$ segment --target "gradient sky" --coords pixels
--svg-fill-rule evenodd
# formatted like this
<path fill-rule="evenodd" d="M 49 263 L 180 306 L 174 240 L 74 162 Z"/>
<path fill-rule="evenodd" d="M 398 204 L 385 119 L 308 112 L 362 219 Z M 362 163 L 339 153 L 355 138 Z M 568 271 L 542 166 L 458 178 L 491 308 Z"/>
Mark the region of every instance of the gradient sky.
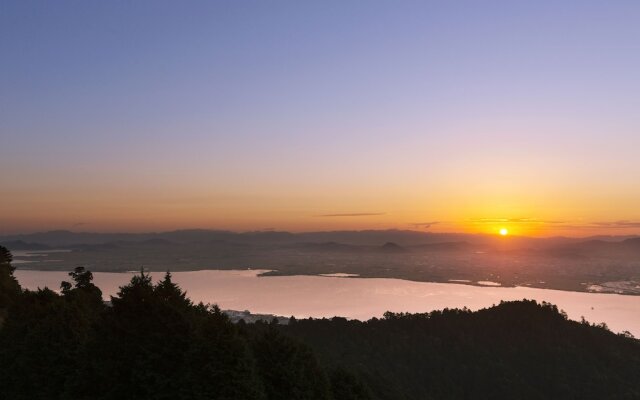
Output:
<path fill-rule="evenodd" d="M 515 234 L 539 235 L 640 234 L 640 2 L 636 1 L 254 1 L 14 1 L 0 3 L 0 233 L 56 229 L 92 231 L 136 231 L 194 228 L 306 230 L 388 228 L 475 232 L 493 232 L 505 225 Z"/>

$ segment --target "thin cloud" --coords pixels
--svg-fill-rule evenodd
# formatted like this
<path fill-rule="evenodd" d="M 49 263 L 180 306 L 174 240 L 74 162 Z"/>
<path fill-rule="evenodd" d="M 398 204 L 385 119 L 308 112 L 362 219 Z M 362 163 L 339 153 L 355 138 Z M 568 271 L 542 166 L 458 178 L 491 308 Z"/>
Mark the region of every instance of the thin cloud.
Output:
<path fill-rule="evenodd" d="M 424 229 L 429 228 L 434 225 L 439 223 L 439 221 L 432 221 L 430 222 L 423 222 L 409 223 L 409 225 L 415 228 L 422 228 Z"/>
<path fill-rule="evenodd" d="M 588 222 L 582 221 L 544 220 L 532 218 L 476 218 L 470 220 L 475 223 L 481 223 L 494 224 L 498 223 L 511 224 L 533 224 L 548 225 L 549 228 L 572 229 L 586 229 L 609 228 L 640 228 L 640 221 L 625 220 Z"/>
<path fill-rule="evenodd" d="M 620 220 L 619 221 L 596 222 L 592 224 L 599 227 L 624 228 L 640 228 L 640 221 Z"/>
<path fill-rule="evenodd" d="M 568 229 L 582 229 L 589 230 L 605 228 L 610 228 L 614 229 L 618 228 L 622 229 L 627 228 L 640 228 L 640 221 L 622 220 L 616 221 L 600 221 L 592 222 L 574 221 L 570 221 L 564 222 L 558 225 L 552 226 L 553 227 Z"/>
<path fill-rule="evenodd" d="M 474 218 L 470 221 L 477 223 L 512 223 L 537 224 L 563 224 L 568 221 L 550 220 L 544 220 L 533 218 Z"/>
<path fill-rule="evenodd" d="M 385 213 L 338 213 L 334 214 L 328 214 L 318 215 L 318 217 L 360 217 L 379 216 L 387 214 Z"/>

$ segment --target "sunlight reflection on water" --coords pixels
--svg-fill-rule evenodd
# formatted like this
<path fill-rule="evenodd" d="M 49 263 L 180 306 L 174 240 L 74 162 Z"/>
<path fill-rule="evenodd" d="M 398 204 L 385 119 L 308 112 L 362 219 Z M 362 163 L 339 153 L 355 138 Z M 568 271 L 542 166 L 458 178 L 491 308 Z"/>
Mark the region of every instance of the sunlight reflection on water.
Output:
<path fill-rule="evenodd" d="M 474 286 L 452 283 L 419 282 L 382 278 L 354 278 L 314 276 L 256 276 L 266 270 L 204 270 L 173 273 L 173 278 L 194 302 L 216 303 L 223 309 L 248 310 L 252 312 L 288 316 L 294 315 L 298 318 L 343 316 L 348 318 L 365 319 L 381 316 L 385 311 L 404 312 L 425 312 L 438 309 L 466 307 L 475 310 L 497 304 L 502 300 L 520 300 L 524 298 L 550 302 L 565 310 L 571 319 L 578 320 L 583 316 L 589 321 L 596 323 L 605 322 L 613 332 L 627 330 L 640 337 L 640 296 L 626 296 L 614 294 L 574 292 L 524 287 L 511 288 L 488 286 Z M 15 274 L 23 287 L 33 289 L 40 287 L 59 288 L 61 280 L 70 280 L 66 272 L 48 271 L 17 270 Z M 132 273 L 105 273 L 95 272 L 95 283 L 102 289 L 106 300 L 131 279 Z M 154 280 L 162 277 L 163 273 L 153 272 Z"/>

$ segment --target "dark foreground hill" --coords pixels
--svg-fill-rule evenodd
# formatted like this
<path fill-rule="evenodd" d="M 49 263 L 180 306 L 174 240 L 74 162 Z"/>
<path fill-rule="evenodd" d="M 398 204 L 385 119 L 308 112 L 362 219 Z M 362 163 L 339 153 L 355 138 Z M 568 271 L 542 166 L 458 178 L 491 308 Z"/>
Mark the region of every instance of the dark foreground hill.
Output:
<path fill-rule="evenodd" d="M 331 320 L 302 320 L 281 329 L 311 346 L 324 365 L 356 372 L 375 394 L 375 398 L 388 399 L 603 399 L 640 398 L 640 342 L 611 334 L 606 328 L 568 320 L 554 305 L 525 301 L 507 302 L 474 313 L 467 310 L 447 310 L 421 314 L 399 314 L 387 313 L 383 319 L 361 322 L 335 318 Z"/>
<path fill-rule="evenodd" d="M 62 282 L 60 294 L 50 290 L 22 291 L 13 277 L 10 254 L 0 247 L 0 399 L 262 399 L 266 400 L 329 399 L 640 399 L 640 342 L 630 337 L 611 333 L 605 327 L 570 321 L 552 305 L 527 301 L 504 303 L 482 311 L 446 310 L 423 314 L 387 314 L 382 318 L 363 322 L 334 318 L 330 320 L 291 320 L 289 325 L 232 323 L 217 307 L 192 303 L 167 274 L 164 280 L 154 285 L 146 274 L 138 275 L 105 305 L 99 289 L 92 284 L 92 274 L 79 267 L 71 275 L 70 282 Z"/>

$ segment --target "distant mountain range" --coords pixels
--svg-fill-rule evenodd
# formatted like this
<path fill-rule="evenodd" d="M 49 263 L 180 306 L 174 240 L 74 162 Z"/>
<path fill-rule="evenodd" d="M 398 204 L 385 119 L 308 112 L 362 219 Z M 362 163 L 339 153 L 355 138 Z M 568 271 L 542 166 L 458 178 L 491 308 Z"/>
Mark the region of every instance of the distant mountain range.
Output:
<path fill-rule="evenodd" d="M 0 242 L 14 242 L 37 243 L 52 246 L 69 246 L 79 244 L 100 244 L 118 242 L 164 241 L 178 243 L 186 243 L 220 241 L 254 244 L 282 245 L 296 243 L 324 243 L 333 242 L 351 245 L 380 245 L 388 242 L 399 243 L 403 245 L 414 245 L 430 243 L 456 241 L 471 236 L 481 236 L 477 235 L 438 233 L 433 233 L 405 230 L 334 231 L 295 233 L 280 231 L 269 231 L 237 232 L 214 230 L 183 230 L 155 233 L 104 233 L 76 232 L 59 230 L 37 233 L 0 236 Z"/>
<path fill-rule="evenodd" d="M 14 251 L 39 250 L 62 248 L 81 250 L 106 250 L 120 246 L 132 246 L 167 247 L 175 245 L 194 244 L 214 245 L 229 247 L 264 247 L 325 253 L 351 253 L 355 252 L 398 253 L 409 251 L 431 252 L 436 251 L 477 251 L 492 250 L 530 252 L 544 251 L 557 256 L 599 255 L 615 254 L 628 256 L 640 254 L 640 236 L 596 236 L 585 238 L 569 238 L 565 237 L 535 238 L 518 236 L 500 237 L 495 235 L 456 233 L 437 233 L 406 230 L 376 230 L 309 232 L 298 233 L 273 231 L 236 232 L 217 230 L 191 229 L 154 233 L 110 233 L 76 232 L 62 230 L 27 234 L 0 236 L 0 244 Z"/>
<path fill-rule="evenodd" d="M 266 269 L 272 275 L 313 275 L 345 273 L 374 278 L 392 278 L 436 282 L 462 281 L 469 282 L 486 281 L 497 282 L 504 286 L 524 285 L 565 290 L 587 291 L 591 287 L 614 287 L 616 292 L 636 294 L 640 283 L 640 237 L 531 238 L 525 237 L 454 233 L 435 233 L 404 230 L 378 230 L 293 233 L 269 231 L 240 233 L 210 230 L 182 230 L 157 233 L 96 233 L 57 231 L 0 237 L 0 244 L 13 251 L 17 268 L 26 269 L 67 271 L 80 264 L 96 272 L 137 271 L 141 266 L 154 271 L 187 271 L 205 269 Z M 68 250 L 55 253 L 47 250 Z"/>
<path fill-rule="evenodd" d="M 552 249 L 557 252 L 561 248 L 568 252 L 584 249 L 594 250 L 615 249 L 625 249 L 637 246 L 640 242 L 640 236 L 595 236 L 587 238 L 570 238 L 564 237 L 536 238 L 513 236 L 502 238 L 494 235 L 455 233 L 438 233 L 404 230 L 329 231 L 296 233 L 281 231 L 268 231 L 236 232 L 217 230 L 198 230 L 182 230 L 154 233 L 107 233 L 75 232 L 62 230 L 25 234 L 0 236 L 0 243 L 14 250 L 40 250 L 57 247 L 73 247 L 81 245 L 99 245 L 125 243 L 145 244 L 158 246 L 175 244 L 221 242 L 257 245 L 292 245 L 320 250 L 341 251 L 353 250 L 355 246 L 382 246 L 382 251 L 393 252 L 402 251 L 404 247 L 413 247 L 428 250 L 458 250 L 475 246 L 493 246 L 498 245 L 512 249 Z"/>

